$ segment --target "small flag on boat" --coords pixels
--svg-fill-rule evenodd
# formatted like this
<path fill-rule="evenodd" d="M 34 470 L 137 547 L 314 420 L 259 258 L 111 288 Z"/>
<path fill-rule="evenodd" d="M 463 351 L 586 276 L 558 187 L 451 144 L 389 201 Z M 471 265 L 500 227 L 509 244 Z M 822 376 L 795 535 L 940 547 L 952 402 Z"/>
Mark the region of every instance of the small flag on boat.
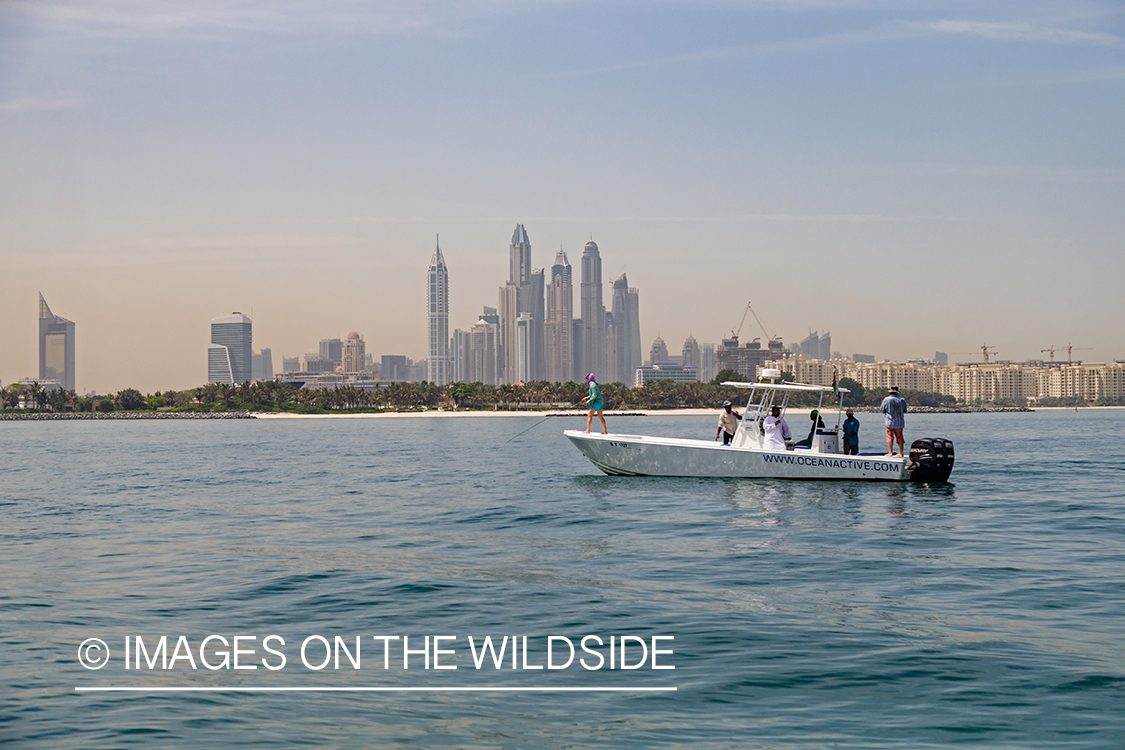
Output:
<path fill-rule="evenodd" d="M 832 386 L 834 394 L 838 393 L 837 380 L 837 371 L 838 370 L 834 369 L 833 374 Z"/>

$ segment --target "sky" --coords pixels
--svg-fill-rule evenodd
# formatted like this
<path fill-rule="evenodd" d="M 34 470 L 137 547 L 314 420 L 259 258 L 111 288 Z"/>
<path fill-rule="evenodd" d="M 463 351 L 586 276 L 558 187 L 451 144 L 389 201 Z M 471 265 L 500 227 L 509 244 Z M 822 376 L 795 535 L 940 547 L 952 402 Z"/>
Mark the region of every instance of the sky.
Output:
<path fill-rule="evenodd" d="M 687 336 L 715 344 L 739 325 L 748 300 L 771 332 L 794 344 L 812 330 L 832 332 L 833 350 L 904 361 L 948 351 L 953 361 L 978 361 L 985 342 L 1003 359 L 1047 358 L 1040 350 L 1074 344 L 1076 360 L 1125 360 L 1125 6 L 1119 2 L 804 0 L 593 2 L 516 0 L 353 2 L 0 0 L 0 383 L 37 375 L 38 294 L 76 325 L 78 392 L 184 389 L 204 384 L 210 319 L 236 310 L 253 316 L 255 348 L 270 347 L 274 361 L 316 350 L 318 340 L 360 332 L 370 353 L 426 357 L 426 273 L 438 234 L 451 277 L 451 328 L 469 328 L 508 276 L 508 247 L 516 222 L 527 226 L 535 267 L 550 266 L 560 246 L 576 268 L 586 240 L 599 243 L 605 284 L 624 272 L 639 291 L 643 350 L 659 335 L 676 354 Z M 750 316 L 741 338 L 765 335 Z"/>

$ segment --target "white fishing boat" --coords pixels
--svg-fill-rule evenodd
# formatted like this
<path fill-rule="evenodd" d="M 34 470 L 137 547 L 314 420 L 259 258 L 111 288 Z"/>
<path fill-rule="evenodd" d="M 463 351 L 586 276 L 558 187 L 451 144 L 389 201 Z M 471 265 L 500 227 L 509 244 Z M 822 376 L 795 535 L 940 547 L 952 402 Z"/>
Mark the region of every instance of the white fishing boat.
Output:
<path fill-rule="evenodd" d="M 774 382 L 781 376 L 777 370 L 765 370 L 764 375 L 770 382 L 726 382 L 722 384 L 749 390 L 749 399 L 743 417 L 729 446 L 716 441 L 623 434 L 596 434 L 567 429 L 563 434 L 596 466 L 608 475 L 719 478 L 763 478 L 946 482 L 954 464 L 953 442 L 942 438 L 925 438 L 913 441 L 908 457 L 873 454 L 845 455 L 840 448 L 843 418 L 843 396 L 848 389 L 806 384 Z M 814 428 L 808 445 L 795 446 L 788 440 L 784 449 L 772 448 L 766 434 L 766 420 L 774 406 L 779 406 L 783 417 L 791 395 L 797 393 L 818 393 L 821 407 L 828 393 L 838 395 L 835 425 Z M 820 411 L 820 420 L 827 416 Z"/>

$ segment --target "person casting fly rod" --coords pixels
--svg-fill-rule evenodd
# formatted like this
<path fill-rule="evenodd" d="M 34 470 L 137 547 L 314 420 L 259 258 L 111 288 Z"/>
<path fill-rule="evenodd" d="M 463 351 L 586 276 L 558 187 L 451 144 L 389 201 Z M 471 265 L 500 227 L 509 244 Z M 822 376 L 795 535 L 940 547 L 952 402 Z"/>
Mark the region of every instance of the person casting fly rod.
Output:
<path fill-rule="evenodd" d="M 583 434 L 589 434 L 591 427 L 593 418 L 596 412 L 603 428 L 603 434 L 608 434 L 608 430 L 606 424 L 603 414 L 604 408 L 604 403 L 594 373 L 590 372 L 586 377 L 586 380 L 589 385 L 589 395 L 581 400 L 588 403 L 590 408 L 587 417 L 587 427 Z"/>
<path fill-rule="evenodd" d="M 587 417 L 587 427 L 585 434 L 590 432 L 593 417 L 596 413 L 603 427 L 603 434 L 609 434 L 603 414 L 604 408 L 604 402 L 594 374 L 590 372 L 586 378 L 589 388 L 589 394 L 577 403 L 588 403 L 590 407 Z M 508 442 L 512 441 L 538 426 L 552 415 L 548 415 L 528 428 L 510 438 Z M 563 408 L 569 408 L 576 404 L 570 404 Z"/>
<path fill-rule="evenodd" d="M 556 414 L 549 414 L 536 422 L 530 427 L 511 437 L 508 442 L 512 442 L 517 438 L 525 434 Z M 571 403 L 560 408 L 564 409 L 569 409 L 577 404 Z"/>

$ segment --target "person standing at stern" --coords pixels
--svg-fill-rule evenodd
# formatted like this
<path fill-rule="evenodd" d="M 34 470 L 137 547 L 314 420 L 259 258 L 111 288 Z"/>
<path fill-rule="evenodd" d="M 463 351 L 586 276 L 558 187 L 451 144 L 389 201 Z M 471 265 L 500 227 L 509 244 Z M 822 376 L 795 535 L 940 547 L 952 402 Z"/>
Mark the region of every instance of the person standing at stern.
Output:
<path fill-rule="evenodd" d="M 897 439 L 900 456 L 905 456 L 904 447 L 904 418 L 907 411 L 907 401 L 900 396 L 898 387 L 894 386 L 890 388 L 890 393 L 881 403 L 880 410 L 885 416 L 888 452 L 887 457 L 894 456 L 894 443 Z"/>
<path fill-rule="evenodd" d="M 592 372 L 586 376 L 586 380 L 589 385 L 589 395 L 581 400 L 588 403 L 589 409 L 585 434 L 589 434 L 591 427 L 593 418 L 596 412 L 603 428 L 603 434 L 608 434 L 606 423 L 603 415 L 604 407 L 604 402 L 600 393 L 600 389 Z"/>
<path fill-rule="evenodd" d="M 843 452 L 847 455 L 858 455 L 859 447 L 859 441 L 858 432 L 860 425 L 859 421 L 854 415 L 854 410 L 850 408 L 846 410 L 846 418 L 843 424 Z"/>

